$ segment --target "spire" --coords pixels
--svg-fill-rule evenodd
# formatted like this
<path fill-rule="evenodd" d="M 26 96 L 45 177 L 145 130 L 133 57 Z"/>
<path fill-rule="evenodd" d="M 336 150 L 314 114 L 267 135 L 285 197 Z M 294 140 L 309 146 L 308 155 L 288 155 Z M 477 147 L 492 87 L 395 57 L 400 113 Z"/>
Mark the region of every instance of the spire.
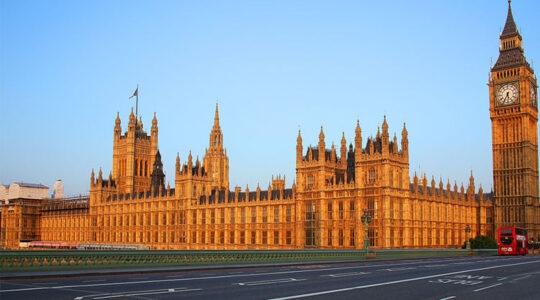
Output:
<path fill-rule="evenodd" d="M 347 162 L 347 146 L 344 132 L 343 131 L 341 140 L 340 157 L 341 165 L 346 166 Z"/>
<path fill-rule="evenodd" d="M 131 112 L 129 116 L 129 124 L 134 124 L 136 123 L 136 119 L 133 109 L 133 107 L 131 107 Z"/>
<path fill-rule="evenodd" d="M 358 159 L 362 153 L 362 138 L 361 133 L 362 135 L 361 128 L 359 122 L 359 120 L 357 120 L 357 123 L 355 131 L 355 147 L 356 151 L 354 155 L 359 156 L 354 158 Z"/>
<path fill-rule="evenodd" d="M 121 126 L 121 121 L 120 119 L 119 112 L 117 112 L 117 116 L 115 120 L 115 125 L 119 126 L 120 124 Z"/>
<path fill-rule="evenodd" d="M 158 132 L 158 121 L 156 116 L 156 112 L 154 112 L 154 116 L 152 120 L 151 133 L 152 136 L 157 136 Z"/>
<path fill-rule="evenodd" d="M 117 112 L 117 116 L 115 120 L 115 124 L 114 131 L 115 135 L 120 135 L 121 133 L 121 122 L 119 114 L 119 112 Z"/>
<path fill-rule="evenodd" d="M 209 140 L 210 150 L 213 152 L 217 151 L 222 153 L 223 149 L 223 137 L 220 126 L 219 121 L 219 114 L 218 105 L 216 102 L 216 107 L 215 111 L 214 122 L 211 133 L 210 134 L 210 142 Z"/>
<path fill-rule="evenodd" d="M 384 115 L 384 118 L 382 126 L 383 134 L 384 135 L 388 135 L 388 126 L 386 118 L 386 115 Z"/>
<path fill-rule="evenodd" d="M 526 60 L 522 46 L 522 38 L 517 29 L 517 27 L 513 17 L 510 2 L 508 0 L 508 10 L 506 22 L 503 30 L 500 36 L 500 51 L 498 59 L 492 69 L 492 71 L 497 71 L 503 69 L 524 66 L 530 68 L 529 64 Z"/>
<path fill-rule="evenodd" d="M 515 34 L 519 34 L 518 30 L 513 17 L 511 7 L 511 0 L 508 0 L 508 11 L 505 26 L 501 34 L 501 38 L 510 36 Z"/>
<path fill-rule="evenodd" d="M 160 191 L 165 189 L 165 175 L 163 169 L 163 164 L 161 160 L 161 155 L 159 150 L 157 150 L 153 166 L 153 170 L 151 174 L 151 184 L 150 188 L 156 193 Z"/>
<path fill-rule="evenodd" d="M 216 105 L 214 121 L 213 130 L 221 131 L 220 130 L 219 117 L 218 104 L 217 102 Z"/>
<path fill-rule="evenodd" d="M 388 152 L 389 148 L 388 149 L 389 143 L 389 139 L 388 126 L 386 118 L 386 116 L 384 116 L 384 118 L 382 126 L 382 134 L 381 136 L 383 148 L 382 150 L 384 154 L 385 153 Z"/>
<path fill-rule="evenodd" d="M 296 159 L 297 163 L 300 163 L 302 160 L 303 145 L 302 144 L 303 141 L 302 140 L 300 129 L 299 129 L 297 138 L 296 153 Z"/>
<path fill-rule="evenodd" d="M 402 131 L 402 138 L 401 140 L 402 152 L 404 156 L 408 157 L 408 131 L 406 128 L 406 124 L 404 123 Z"/>
<path fill-rule="evenodd" d="M 180 158 L 179 153 L 177 153 L 176 162 L 175 164 L 176 174 L 179 174 L 180 172 Z"/>
<path fill-rule="evenodd" d="M 157 122 L 156 112 L 154 112 L 154 116 L 152 121 L 152 125 L 156 125 L 157 127 L 158 120 Z"/>
<path fill-rule="evenodd" d="M 406 125 L 404 122 L 402 132 L 402 140 L 404 139 L 408 139 L 408 130 L 406 129 Z"/>
<path fill-rule="evenodd" d="M 325 138 L 324 132 L 323 131 L 323 127 L 321 126 L 320 134 L 319 134 L 318 153 L 318 160 L 322 162 L 324 162 L 326 157 Z"/>

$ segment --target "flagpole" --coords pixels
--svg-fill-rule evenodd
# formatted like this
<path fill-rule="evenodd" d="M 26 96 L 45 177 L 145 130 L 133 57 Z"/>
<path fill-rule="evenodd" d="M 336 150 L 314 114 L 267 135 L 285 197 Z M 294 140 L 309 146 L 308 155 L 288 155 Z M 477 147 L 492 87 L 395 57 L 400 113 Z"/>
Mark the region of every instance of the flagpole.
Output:
<path fill-rule="evenodd" d="M 136 99 L 136 116 L 137 118 L 135 119 L 138 119 L 138 85 L 137 83 L 137 87 L 136 92 L 137 90 Z"/>
<path fill-rule="evenodd" d="M 128 192 L 133 193 L 137 192 L 136 191 L 135 189 L 136 185 L 137 169 L 136 148 L 136 142 L 139 123 L 138 125 L 138 85 L 137 83 L 137 87 L 134 93 L 130 98 L 131 99 L 134 95 L 136 98 L 136 110 L 135 125 L 135 129 L 133 141 L 133 167 L 132 171 L 133 171 L 131 184 L 132 184 L 131 190 Z"/>

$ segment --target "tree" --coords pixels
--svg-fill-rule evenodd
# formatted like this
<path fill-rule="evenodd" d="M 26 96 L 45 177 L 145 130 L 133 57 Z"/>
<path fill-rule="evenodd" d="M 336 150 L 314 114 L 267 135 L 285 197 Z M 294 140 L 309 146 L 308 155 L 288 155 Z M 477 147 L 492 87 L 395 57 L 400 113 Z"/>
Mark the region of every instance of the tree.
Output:
<path fill-rule="evenodd" d="M 495 249 L 498 247 L 497 242 L 489 237 L 481 235 L 480 235 L 475 238 L 470 238 L 469 241 L 470 241 L 471 249 Z M 466 249 L 466 242 L 462 245 L 462 249 Z"/>

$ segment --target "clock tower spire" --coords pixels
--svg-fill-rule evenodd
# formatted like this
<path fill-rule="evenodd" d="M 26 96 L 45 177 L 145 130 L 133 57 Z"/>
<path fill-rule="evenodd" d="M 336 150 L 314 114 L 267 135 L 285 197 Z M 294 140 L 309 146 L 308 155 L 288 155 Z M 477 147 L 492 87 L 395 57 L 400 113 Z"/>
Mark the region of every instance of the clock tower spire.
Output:
<path fill-rule="evenodd" d="M 527 229 L 531 238 L 540 238 L 540 210 L 539 187 L 538 150 L 538 130 L 537 81 L 534 71 L 526 59 L 522 45 L 522 37 L 517 29 L 511 9 L 511 1 L 508 1 L 508 9 L 506 21 L 504 28 L 500 35 L 500 43 L 499 56 L 491 70 L 489 82 L 490 108 L 490 117 L 492 126 L 493 176 L 495 208 L 495 228 L 507 225 L 523 227 Z"/>

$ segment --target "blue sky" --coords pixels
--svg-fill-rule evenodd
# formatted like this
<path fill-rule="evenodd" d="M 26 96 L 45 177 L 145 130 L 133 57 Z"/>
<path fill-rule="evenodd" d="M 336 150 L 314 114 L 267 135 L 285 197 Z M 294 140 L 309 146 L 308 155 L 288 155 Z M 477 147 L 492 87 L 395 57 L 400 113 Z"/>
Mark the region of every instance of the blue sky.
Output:
<path fill-rule="evenodd" d="M 174 165 L 177 152 L 184 163 L 189 152 L 202 159 L 209 140 L 216 101 L 219 105 L 221 126 L 230 163 L 230 186 L 267 187 L 273 175 L 285 175 L 290 188 L 295 176 L 295 149 L 298 130 L 302 132 L 304 148 L 317 144 L 319 131 L 323 125 L 327 145 L 339 144 L 343 131 L 348 143 L 353 142 L 356 122 L 360 121 L 364 140 L 375 135 L 386 114 L 391 135 L 400 135 L 404 121 L 409 132 L 410 156 L 410 176 L 417 174 L 466 185 L 471 172 L 486 192 L 492 189 L 491 133 L 487 82 L 491 62 L 498 58 L 499 36 L 507 16 L 507 0 L 449 1 L 62 1 L 0 1 L 0 183 L 7 184 L 17 181 L 46 184 L 51 187 L 56 179 L 62 179 L 68 196 L 88 193 L 91 169 L 109 174 L 111 168 L 114 119 L 119 111 L 124 131 L 134 100 L 127 100 L 139 83 L 139 112 L 148 131 L 154 111 L 159 121 L 159 143 L 168 183 L 174 184 Z M 524 41 L 525 54 L 529 62 L 540 61 L 540 1 L 516 1 L 512 2 L 513 15 Z"/>

